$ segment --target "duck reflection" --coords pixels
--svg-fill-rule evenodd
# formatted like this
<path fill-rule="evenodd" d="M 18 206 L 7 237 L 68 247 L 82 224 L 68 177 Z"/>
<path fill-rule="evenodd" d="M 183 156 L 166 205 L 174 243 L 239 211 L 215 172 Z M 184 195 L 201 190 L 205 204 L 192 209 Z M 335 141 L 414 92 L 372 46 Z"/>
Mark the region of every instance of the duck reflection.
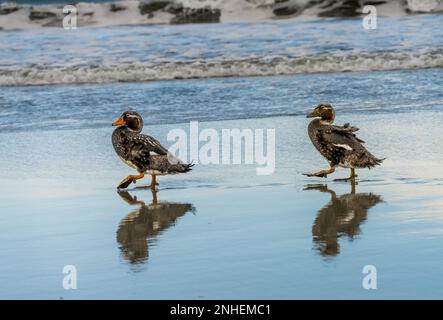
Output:
<path fill-rule="evenodd" d="M 121 222 L 117 231 L 117 240 L 120 245 L 123 258 L 131 264 L 143 263 L 149 257 L 149 245 L 154 238 L 165 230 L 174 225 L 178 218 L 184 215 L 188 212 L 194 212 L 195 208 L 190 204 L 185 204 L 157 201 L 157 191 L 152 190 L 152 202 L 147 205 L 126 191 L 119 190 L 118 193 L 121 198 L 130 205 L 138 205 L 139 207 L 127 215 Z"/>
<path fill-rule="evenodd" d="M 322 256 L 336 256 L 340 251 L 340 247 L 338 239 L 343 235 L 347 235 L 351 241 L 360 233 L 360 225 L 366 220 L 367 216 L 368 210 L 383 201 L 381 196 L 371 193 L 355 193 L 355 184 L 352 184 L 352 188 L 351 193 L 337 196 L 335 192 L 327 187 L 327 185 L 308 185 L 304 190 L 317 190 L 321 192 L 325 192 L 331 194 L 331 199 L 324 207 L 319 210 L 313 225 L 312 230 L 313 239 L 316 248 Z"/>

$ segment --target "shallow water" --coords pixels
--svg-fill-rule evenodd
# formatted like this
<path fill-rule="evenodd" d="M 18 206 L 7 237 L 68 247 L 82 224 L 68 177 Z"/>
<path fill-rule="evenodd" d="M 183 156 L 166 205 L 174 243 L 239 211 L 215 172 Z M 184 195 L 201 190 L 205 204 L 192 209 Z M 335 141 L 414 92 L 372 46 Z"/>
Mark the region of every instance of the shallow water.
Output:
<path fill-rule="evenodd" d="M 125 84 L 16 88 L 1 88 L 0 177 L 0 231 L 3 240 L 0 252 L 0 298 L 132 298 L 136 299 L 295 298 L 441 298 L 442 279 L 438 268 L 443 258 L 440 248 L 443 244 L 443 172 L 441 168 L 442 149 L 436 140 L 443 135 L 443 97 L 441 92 L 442 70 L 431 70 L 199 80 Z M 159 178 L 158 205 L 152 205 L 152 194 L 147 190 L 129 189 L 127 193 L 116 193 L 115 184 L 132 171 L 116 157 L 111 145 L 112 122 L 123 108 L 120 100 L 141 111 L 146 121 L 144 132 L 154 135 L 167 146 L 166 135 L 172 129 L 190 130 L 188 120 L 200 120 L 199 128 L 274 128 L 276 132 L 276 170 L 272 176 L 256 176 L 256 165 L 197 165 L 186 175 Z M 371 170 L 358 170 L 359 182 L 353 194 L 350 184 L 331 181 L 349 174 L 344 168 L 325 179 L 306 178 L 302 173 L 325 168 L 326 164 L 314 149 L 307 136 L 305 112 L 320 100 L 337 104 L 337 123 L 350 122 L 360 128 L 359 135 L 375 155 L 387 158 L 381 167 Z M 67 291 L 62 288 L 62 267 L 75 264 L 78 272 L 78 289 Z M 362 270 L 365 265 L 377 266 L 378 290 L 362 289 Z M 41 106 L 39 112 L 29 104 Z"/>
<path fill-rule="evenodd" d="M 183 123 L 191 121 L 214 121 L 230 119 L 259 118 L 274 116 L 304 115 L 321 101 L 333 102 L 341 114 L 356 113 L 360 114 L 416 112 L 427 110 L 441 110 L 443 98 L 443 69 L 427 69 L 374 72 L 368 73 L 362 72 L 323 74 L 311 74 L 292 76 L 254 77 L 194 80 L 159 81 L 142 83 L 108 84 L 95 85 L 20 87 L 0 88 L 0 133 L 15 131 L 56 130 L 92 128 L 107 128 L 112 120 L 128 109 L 137 110 L 143 114 L 146 124 L 160 124 Z"/>

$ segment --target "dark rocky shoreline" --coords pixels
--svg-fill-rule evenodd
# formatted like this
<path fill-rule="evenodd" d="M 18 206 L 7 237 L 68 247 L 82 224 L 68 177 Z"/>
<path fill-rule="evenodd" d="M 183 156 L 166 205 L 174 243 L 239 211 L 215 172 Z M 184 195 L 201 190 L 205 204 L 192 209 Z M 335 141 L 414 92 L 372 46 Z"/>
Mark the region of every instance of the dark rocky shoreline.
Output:
<path fill-rule="evenodd" d="M 378 6 L 386 4 L 390 1 L 400 1 L 405 14 L 419 14 L 425 12 L 414 10 L 409 7 L 407 0 L 312 0 L 308 1 L 302 6 L 296 0 L 274 0 L 274 4 L 263 5 L 253 0 L 237 0 L 247 2 L 256 5 L 257 10 L 269 10 L 270 15 L 269 18 L 289 18 L 294 17 L 308 11 L 315 12 L 318 17 L 323 18 L 350 18 L 362 15 L 363 6 L 367 5 Z M 216 23 L 220 22 L 224 12 L 221 9 L 208 6 L 197 8 L 186 7 L 179 0 L 141 0 L 138 5 L 139 14 L 146 17 L 146 24 L 152 23 L 151 20 L 159 14 L 169 14 L 169 20 L 163 23 L 178 24 L 201 23 Z M 46 6 L 38 7 L 10 4 L 4 4 L 0 6 L 0 22 L 2 16 L 16 14 L 22 10 L 27 10 L 31 22 L 41 26 L 56 26 L 61 24 L 64 16 L 61 5 L 55 6 Z M 101 3 L 97 5 L 108 6 L 109 12 L 113 15 L 123 15 L 129 10 L 127 5 L 121 1 L 107 3 Z M 79 25 L 93 25 L 96 21 L 93 20 L 94 12 L 78 12 Z M 438 9 L 435 13 L 441 13 Z"/>

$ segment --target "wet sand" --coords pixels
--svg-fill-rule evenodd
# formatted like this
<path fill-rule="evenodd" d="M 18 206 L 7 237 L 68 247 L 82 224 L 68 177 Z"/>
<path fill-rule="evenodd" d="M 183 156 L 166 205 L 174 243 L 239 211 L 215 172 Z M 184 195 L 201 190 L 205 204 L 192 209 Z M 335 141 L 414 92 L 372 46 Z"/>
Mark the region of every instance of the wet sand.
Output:
<path fill-rule="evenodd" d="M 337 123 L 350 122 L 360 128 L 359 135 L 375 155 L 387 158 L 381 167 L 371 170 L 359 170 L 358 184 L 353 192 L 349 183 L 333 182 L 333 178 L 344 177 L 349 173 L 342 168 L 326 179 L 308 178 L 301 174 L 323 168 L 327 165 L 308 140 L 306 129 L 309 120 L 301 116 L 290 116 L 200 123 L 201 128 L 276 128 L 276 172 L 269 176 L 257 176 L 254 165 L 197 165 L 190 174 L 172 177 L 161 177 L 157 203 L 153 203 L 151 191 L 130 188 L 125 192 L 117 193 L 115 185 L 131 171 L 115 155 L 110 142 L 112 128 L 74 130 L 1 133 L 1 155 L 0 200 L 2 244 L 0 274 L 2 286 L 0 298 L 85 299 L 117 298 L 142 299 L 201 299 L 236 298 L 252 299 L 333 298 L 441 298 L 441 275 L 438 268 L 443 258 L 440 248 L 443 244 L 443 172 L 441 161 L 443 150 L 435 139 L 443 136 L 443 111 L 437 110 L 394 113 L 349 112 L 337 116 Z M 78 272 L 78 289 L 66 291 L 62 287 L 62 267 L 69 264 L 75 265 Z M 378 268 L 378 290 L 362 289 L 363 267 L 370 264 Z M 144 132 L 152 134 L 166 144 L 166 133 L 173 128 L 187 129 L 190 124 L 145 126 Z"/>

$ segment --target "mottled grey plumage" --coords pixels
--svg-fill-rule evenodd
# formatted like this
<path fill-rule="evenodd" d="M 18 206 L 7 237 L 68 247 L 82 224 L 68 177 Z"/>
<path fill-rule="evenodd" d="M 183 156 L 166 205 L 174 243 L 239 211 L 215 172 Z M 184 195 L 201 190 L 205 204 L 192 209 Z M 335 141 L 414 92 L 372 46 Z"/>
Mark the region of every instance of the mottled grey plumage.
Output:
<path fill-rule="evenodd" d="M 336 126 L 326 121 L 319 119 L 315 119 L 308 125 L 308 133 L 312 142 L 317 149 L 333 166 L 336 165 L 347 168 L 371 168 L 381 163 L 383 159 L 379 159 L 372 155 L 363 145 L 364 141 L 358 138 L 354 132 L 360 130 L 347 124 L 343 126 Z"/>
<path fill-rule="evenodd" d="M 182 173 L 190 171 L 193 164 L 188 164 L 184 163 L 170 153 L 155 138 L 140 133 L 143 127 L 143 120 L 139 114 L 131 111 L 126 111 L 113 125 L 120 126 L 112 133 L 112 143 L 116 152 L 122 160 L 129 166 L 137 170 L 141 174 L 138 176 L 129 176 L 119 184 L 119 188 L 125 188 L 130 184 L 143 177 L 144 172 L 153 175 L 153 184 L 156 185 L 155 178 L 156 175 L 164 175 Z"/>
<path fill-rule="evenodd" d="M 351 169 L 351 177 L 344 179 L 337 180 L 351 180 L 355 179 L 355 168 L 372 168 L 377 165 L 380 165 L 384 159 L 377 158 L 368 151 L 363 145 L 365 142 L 357 137 L 355 133 L 360 129 L 352 126 L 348 123 L 343 126 L 332 125 L 335 118 L 335 109 L 329 104 L 320 104 L 306 117 L 319 117 L 311 122 L 308 127 L 308 133 L 311 140 L 316 148 L 329 162 L 331 169 L 326 170 L 306 175 L 311 176 L 324 177 L 334 172 L 334 168 L 338 166 Z"/>
<path fill-rule="evenodd" d="M 156 139 L 150 136 L 134 132 L 127 127 L 120 127 L 113 131 L 112 141 L 115 151 L 124 162 L 135 169 L 140 173 L 144 173 L 148 171 L 154 171 L 158 172 L 157 175 L 166 174 L 171 174 L 190 171 L 192 166 L 182 162 L 171 154 L 168 155 L 168 150 L 163 147 Z M 174 163 L 170 163 L 169 159 L 175 159 Z"/>

